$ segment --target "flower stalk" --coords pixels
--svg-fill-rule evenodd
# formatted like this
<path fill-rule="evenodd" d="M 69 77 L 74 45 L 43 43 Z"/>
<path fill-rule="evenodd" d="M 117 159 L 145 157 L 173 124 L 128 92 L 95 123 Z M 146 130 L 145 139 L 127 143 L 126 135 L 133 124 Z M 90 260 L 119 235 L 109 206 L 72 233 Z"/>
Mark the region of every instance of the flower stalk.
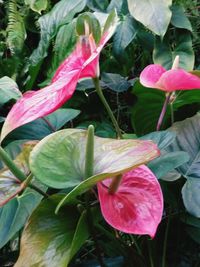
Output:
<path fill-rule="evenodd" d="M 110 107 L 103 94 L 101 87 L 100 88 L 99 78 L 93 78 L 93 80 L 95 87 L 97 93 L 104 106 L 105 107 L 110 118 L 115 128 L 117 135 L 118 139 L 122 139 L 123 138 L 122 135 L 121 130 L 115 117 Z"/>

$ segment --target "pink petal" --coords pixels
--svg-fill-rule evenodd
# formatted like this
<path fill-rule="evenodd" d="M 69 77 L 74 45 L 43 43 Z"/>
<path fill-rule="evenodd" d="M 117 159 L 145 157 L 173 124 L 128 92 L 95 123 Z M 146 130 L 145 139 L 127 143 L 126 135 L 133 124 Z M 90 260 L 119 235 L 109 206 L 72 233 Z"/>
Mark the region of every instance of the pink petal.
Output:
<path fill-rule="evenodd" d="M 171 70 L 167 71 L 162 75 L 157 83 L 155 88 L 162 88 L 162 90 L 169 92 L 175 91 L 178 90 L 185 90 L 196 89 L 200 89 L 200 78 L 194 75 L 189 73 L 182 69 L 173 69 L 175 70 Z"/>
<path fill-rule="evenodd" d="M 153 64 L 149 65 L 141 72 L 140 77 L 140 82 L 143 86 L 153 88 L 163 89 L 157 86 L 159 85 L 156 84 L 163 74 L 164 73 L 166 72 L 166 69 L 160 65 L 156 64 Z"/>
<path fill-rule="evenodd" d="M 158 224 L 160 223 L 162 217 L 163 207 L 163 198 L 161 189 L 156 177 L 145 165 L 139 167 L 124 174 L 120 185 L 117 192 L 114 194 L 108 194 L 108 188 L 112 180 L 110 179 L 105 180 L 97 185 L 98 187 L 98 192 L 101 209 L 103 215 L 108 224 L 122 232 L 141 235 L 146 234 L 150 235 L 153 238 L 156 232 Z"/>

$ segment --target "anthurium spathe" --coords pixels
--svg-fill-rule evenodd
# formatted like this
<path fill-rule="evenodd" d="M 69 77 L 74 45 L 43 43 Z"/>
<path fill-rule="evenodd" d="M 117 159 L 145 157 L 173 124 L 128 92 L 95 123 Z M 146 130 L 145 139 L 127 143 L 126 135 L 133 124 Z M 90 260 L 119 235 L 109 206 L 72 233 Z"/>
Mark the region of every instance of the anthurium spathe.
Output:
<path fill-rule="evenodd" d="M 159 89 L 166 92 L 172 92 L 178 90 L 200 89 L 200 78 L 180 68 L 167 70 L 162 66 L 157 64 L 150 64 L 152 65 L 148 65 L 141 73 L 140 76 L 140 80 L 141 84 L 147 87 Z"/>
<path fill-rule="evenodd" d="M 95 43 L 92 34 L 88 34 L 88 29 L 85 31 L 86 35 L 80 37 L 75 49 L 69 57 L 60 65 L 55 74 L 50 85 L 40 90 L 27 92 L 18 100 L 9 113 L 3 126 L 1 134 L 1 140 L 3 140 L 7 134 L 16 128 L 34 120 L 47 115 L 58 109 L 61 106 L 72 96 L 76 88 L 77 83 L 80 78 L 89 77 L 93 78 L 99 76 L 99 66 L 98 68 L 99 55 L 104 46 L 113 34 L 118 23 L 117 15 L 115 11 L 112 11 L 109 16 L 105 24 L 102 36 L 98 44 Z"/>
<path fill-rule="evenodd" d="M 116 192 L 112 194 L 108 192 L 112 179 L 107 179 L 103 181 L 98 183 L 98 194 L 102 213 L 106 221 L 113 227 L 121 231 L 126 233 L 137 234 L 141 235 L 146 234 L 150 235 L 153 238 L 156 232 L 157 227 L 160 222 L 162 217 L 163 207 L 163 198 L 161 189 L 156 177 L 150 170 L 149 168 L 142 164 L 141 166 L 123 174 L 121 182 Z"/>

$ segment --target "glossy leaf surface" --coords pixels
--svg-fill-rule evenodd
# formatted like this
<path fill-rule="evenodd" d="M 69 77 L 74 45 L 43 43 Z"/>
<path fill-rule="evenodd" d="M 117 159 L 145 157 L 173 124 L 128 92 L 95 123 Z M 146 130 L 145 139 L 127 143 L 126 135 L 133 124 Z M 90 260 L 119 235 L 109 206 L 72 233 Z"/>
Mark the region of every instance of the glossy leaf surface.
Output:
<path fill-rule="evenodd" d="M 85 152 L 87 137 L 87 131 L 75 129 L 66 129 L 50 135 L 43 139 L 33 150 L 30 157 L 30 167 L 37 179 L 49 186 L 56 188 L 69 188 L 77 185 L 83 181 L 85 168 Z M 134 140 L 118 140 L 106 138 L 95 137 L 94 160 L 94 175 L 92 180 L 85 180 L 86 185 L 92 187 L 97 181 L 107 177 L 114 176 L 119 173 L 125 172 L 127 170 L 147 162 L 159 155 L 159 152 L 156 145 L 150 141 Z"/>
<path fill-rule="evenodd" d="M 22 236 L 20 255 L 15 267 L 24 267 L 29 261 L 29 267 L 37 266 L 38 267 L 66 267 L 73 256 L 80 248 L 89 236 L 86 217 L 85 213 L 80 214 L 74 207 L 67 207 L 61 211 L 57 216 L 54 212 L 55 207 L 61 196 L 54 196 L 41 202 L 41 203 L 33 213 L 29 219 Z"/>

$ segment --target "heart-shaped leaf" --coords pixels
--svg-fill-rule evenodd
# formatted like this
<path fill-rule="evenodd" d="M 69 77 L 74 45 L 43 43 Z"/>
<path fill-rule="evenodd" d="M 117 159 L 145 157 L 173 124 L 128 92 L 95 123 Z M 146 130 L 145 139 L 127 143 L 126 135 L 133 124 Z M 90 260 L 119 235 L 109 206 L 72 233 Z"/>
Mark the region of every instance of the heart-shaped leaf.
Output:
<path fill-rule="evenodd" d="M 0 206 L 4 206 L 7 202 L 13 198 L 23 190 L 25 186 L 25 184 L 16 178 L 12 172 L 7 168 L 9 167 L 4 167 L 0 172 Z M 28 175 L 30 171 L 29 168 L 28 160 L 30 152 L 32 149 L 34 145 L 35 147 L 36 142 L 30 142 L 25 144 L 24 144 L 21 152 L 16 158 L 14 161 L 15 163 L 20 169 L 24 174 Z"/>
<path fill-rule="evenodd" d="M 27 261 L 30 267 L 38 266 L 36 267 L 66 267 L 71 259 L 77 252 L 89 236 L 86 214 L 84 211 L 80 217 L 80 213 L 75 208 L 71 206 L 66 207 L 57 215 L 54 214 L 55 207 L 61 198 L 61 195 L 54 195 L 54 196 L 41 202 L 41 203 L 33 213 L 29 219 L 22 236 L 20 255 L 15 267 L 22 267 L 27 266 Z"/>
<path fill-rule="evenodd" d="M 30 156 L 30 166 L 31 170 L 37 179 L 49 186 L 56 188 L 69 188 L 80 184 L 84 180 L 85 164 L 85 153 L 87 137 L 87 131 L 75 129 L 66 129 L 50 135 L 42 140 L 33 150 Z M 111 177 L 130 169 L 131 169 L 147 162 L 159 155 L 159 152 L 156 145 L 150 141 L 138 140 L 118 140 L 106 138 L 95 137 L 94 152 L 94 177 L 90 180 L 85 180 L 84 183 L 91 187 L 93 185 L 98 181 L 107 177 Z"/>

